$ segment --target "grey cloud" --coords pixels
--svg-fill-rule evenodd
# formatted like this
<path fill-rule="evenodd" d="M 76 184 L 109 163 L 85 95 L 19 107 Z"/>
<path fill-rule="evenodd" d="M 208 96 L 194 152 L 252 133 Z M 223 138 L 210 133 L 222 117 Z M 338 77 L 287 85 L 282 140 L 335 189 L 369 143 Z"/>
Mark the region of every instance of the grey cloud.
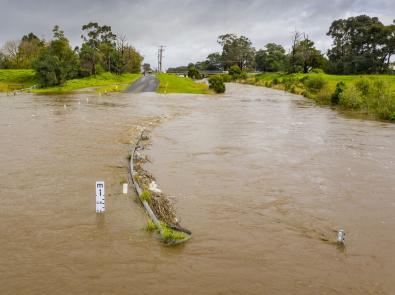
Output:
<path fill-rule="evenodd" d="M 333 20 L 363 13 L 378 17 L 388 24 L 395 16 L 391 14 L 395 9 L 395 1 L 389 0 L 368 1 L 364 0 L 276 0 L 214 0 L 186 1 L 172 0 L 114 0 L 110 1 L 98 0 L 46 0 L 0 0 L 0 45 L 8 40 L 17 39 L 26 33 L 31 31 L 46 38 L 50 38 L 53 25 L 57 24 L 62 27 L 73 45 L 80 45 L 81 26 L 90 21 L 111 25 L 114 32 L 125 34 L 134 46 L 145 56 L 145 60 L 153 65 L 156 65 L 156 47 L 161 44 L 166 45 L 165 58 L 165 66 L 176 66 L 203 59 L 211 52 L 219 50 L 216 40 L 218 35 L 229 32 L 246 35 L 252 40 L 256 48 L 261 48 L 268 42 L 275 42 L 288 46 L 291 34 L 295 30 L 304 31 L 313 39 L 321 50 L 326 50 L 332 41 L 325 35 Z"/>

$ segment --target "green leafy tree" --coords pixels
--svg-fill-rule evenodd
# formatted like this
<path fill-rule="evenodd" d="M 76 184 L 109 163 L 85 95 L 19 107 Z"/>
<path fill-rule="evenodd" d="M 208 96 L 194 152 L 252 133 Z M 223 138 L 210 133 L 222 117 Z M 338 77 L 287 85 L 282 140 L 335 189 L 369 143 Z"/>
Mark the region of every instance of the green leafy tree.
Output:
<path fill-rule="evenodd" d="M 28 34 L 23 36 L 20 43 L 19 42 L 18 50 L 18 54 L 19 64 L 20 68 L 31 68 L 32 66 L 32 62 L 39 56 L 40 52 L 44 47 L 45 46 L 45 42 L 44 41 L 39 39 L 35 34 L 31 33 Z"/>
<path fill-rule="evenodd" d="M 291 51 L 288 58 L 288 72 L 291 73 L 300 72 L 307 73 L 314 68 L 326 69 L 327 62 L 325 58 L 320 51 L 315 48 L 314 42 L 307 37 L 304 33 L 295 32 L 292 38 L 292 42 Z"/>
<path fill-rule="evenodd" d="M 327 34 L 333 39 L 333 43 L 332 47 L 328 52 L 328 56 L 330 61 L 331 71 L 334 73 L 346 74 L 363 73 L 381 73 L 387 71 L 390 63 L 391 57 L 395 52 L 395 28 L 394 24 L 386 26 L 381 23 L 377 17 L 370 17 L 366 15 L 359 15 L 359 16 L 336 20 L 332 23 Z"/>
<path fill-rule="evenodd" d="M 128 44 L 127 44 L 122 51 L 118 51 L 120 58 L 120 72 L 123 73 L 127 72 L 130 73 L 140 73 L 141 69 L 141 65 L 143 60 L 143 56 L 132 46 Z"/>
<path fill-rule="evenodd" d="M 82 26 L 83 34 L 81 37 L 84 41 L 81 48 L 80 53 L 81 66 L 84 72 L 94 76 L 97 72 L 97 65 L 101 62 L 102 67 L 108 70 L 111 70 L 113 65 L 115 52 L 114 52 L 116 45 L 116 35 L 112 32 L 111 27 L 106 25 L 102 26 L 95 22 L 91 22 L 87 24 Z"/>
<path fill-rule="evenodd" d="M 226 68 L 228 68 L 233 65 L 237 65 L 243 70 L 244 68 L 253 66 L 254 63 L 255 51 L 254 47 L 252 47 L 252 43 L 247 37 L 243 36 L 238 36 L 234 34 L 226 34 L 218 37 L 218 42 L 222 47 L 222 60 Z"/>
<path fill-rule="evenodd" d="M 193 79 L 201 79 L 201 75 L 199 71 L 194 64 L 193 65 L 192 63 L 188 65 L 188 74 L 187 72 L 188 77 L 192 78 Z"/>
<path fill-rule="evenodd" d="M 285 49 L 280 45 L 273 43 L 269 43 L 265 45 L 265 49 L 262 49 L 256 52 L 255 59 L 256 64 L 258 70 L 266 72 L 273 72 L 282 71 L 285 69 L 286 61 L 286 56 Z"/>
<path fill-rule="evenodd" d="M 43 87 L 58 85 L 62 85 L 67 80 L 77 77 L 79 70 L 79 62 L 77 54 L 71 49 L 68 39 L 64 36 L 64 32 L 60 30 L 59 26 L 55 26 L 53 30 L 53 38 L 47 47 L 42 50 L 40 55 L 33 63 L 33 67 L 36 71 L 41 85 Z"/>

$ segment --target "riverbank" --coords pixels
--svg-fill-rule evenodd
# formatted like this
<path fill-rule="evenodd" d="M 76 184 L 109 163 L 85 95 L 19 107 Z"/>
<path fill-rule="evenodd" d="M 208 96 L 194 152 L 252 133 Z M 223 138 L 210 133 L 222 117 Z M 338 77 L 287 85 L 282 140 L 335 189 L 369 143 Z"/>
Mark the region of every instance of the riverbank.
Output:
<path fill-rule="evenodd" d="M 301 95 L 314 100 L 319 104 L 332 106 L 339 110 L 345 110 L 374 119 L 382 120 L 395 121 L 395 75 L 331 75 L 320 73 L 298 74 L 266 73 L 251 76 L 238 82 L 251 85 L 262 86 L 286 91 L 292 93 Z"/>
<path fill-rule="evenodd" d="M 37 84 L 37 81 L 35 75 L 35 71 L 30 69 L 20 70 L 8 69 L 6 70 L 0 69 L 0 92 L 4 92 L 11 91 L 18 89 L 27 88 Z"/>
<path fill-rule="evenodd" d="M 157 90 L 158 93 L 180 93 L 201 94 L 207 94 L 211 93 L 206 83 L 196 83 L 193 79 L 172 74 L 161 73 L 156 75 L 157 79 L 161 82 Z"/>
<path fill-rule="evenodd" d="M 88 88 L 90 88 L 89 91 L 94 91 L 103 93 L 107 92 L 122 91 L 126 89 L 131 84 L 141 76 L 141 74 L 132 74 L 128 73 L 119 75 L 107 72 L 93 76 L 68 80 L 64 85 L 44 88 L 35 88 L 30 91 L 34 93 L 66 93 Z M 0 70 L 0 92 L 7 92 L 30 87 L 38 84 L 34 70 Z"/>

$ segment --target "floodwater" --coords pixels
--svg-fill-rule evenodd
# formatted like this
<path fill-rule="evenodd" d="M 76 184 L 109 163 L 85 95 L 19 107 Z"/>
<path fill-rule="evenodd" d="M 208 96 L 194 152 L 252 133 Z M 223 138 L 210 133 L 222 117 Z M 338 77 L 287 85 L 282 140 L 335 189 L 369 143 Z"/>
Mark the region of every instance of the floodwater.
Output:
<path fill-rule="evenodd" d="M 242 85 L 229 84 L 225 95 L 218 96 L 137 94 L 118 94 L 102 97 L 91 94 L 56 96 L 23 95 L 12 97 L 0 96 L 0 294 L 395 294 L 393 272 L 395 268 L 395 173 L 395 125 L 349 118 L 325 108 L 321 108 L 301 97 L 269 89 Z M 143 210 L 133 195 L 122 195 L 122 183 L 127 174 L 127 157 L 138 133 L 138 126 L 147 126 L 166 116 L 169 120 L 152 131 L 152 147 L 147 153 L 152 161 L 145 166 L 156 176 L 160 188 L 171 196 L 183 225 L 193 231 L 193 238 L 187 244 L 174 248 L 166 247 L 143 229 L 147 220 Z M 106 182 L 106 214 L 95 214 L 95 183 L 98 179 Z M 336 232 L 340 227 L 346 231 L 346 248 L 335 245 Z"/>

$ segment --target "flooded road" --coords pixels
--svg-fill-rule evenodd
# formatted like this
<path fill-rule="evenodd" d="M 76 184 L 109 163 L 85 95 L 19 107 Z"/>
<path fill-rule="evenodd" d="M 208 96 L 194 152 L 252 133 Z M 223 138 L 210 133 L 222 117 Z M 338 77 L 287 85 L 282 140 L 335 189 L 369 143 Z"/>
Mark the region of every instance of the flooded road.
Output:
<path fill-rule="evenodd" d="M 277 294 L 393 294 L 395 290 L 392 273 L 395 268 L 394 242 L 395 211 L 395 125 L 346 118 L 328 109 L 318 107 L 301 97 L 270 89 L 230 84 L 224 96 L 133 94 L 118 94 L 107 97 L 83 94 L 64 96 L 32 96 L 0 97 L 0 201 L 0 294 Z M 165 247 L 145 230 L 146 216 L 134 197 L 122 195 L 121 181 L 126 177 L 126 158 L 140 127 L 153 122 L 162 115 L 172 119 L 152 131 L 152 148 L 147 152 L 152 162 L 145 167 L 155 175 L 162 190 L 173 197 L 181 223 L 193 231 L 193 239 L 185 245 L 175 248 Z M 95 216 L 95 180 L 106 180 L 107 210 L 104 216 Z M 346 249 L 334 245 L 336 231 L 341 228 L 346 230 Z"/>

